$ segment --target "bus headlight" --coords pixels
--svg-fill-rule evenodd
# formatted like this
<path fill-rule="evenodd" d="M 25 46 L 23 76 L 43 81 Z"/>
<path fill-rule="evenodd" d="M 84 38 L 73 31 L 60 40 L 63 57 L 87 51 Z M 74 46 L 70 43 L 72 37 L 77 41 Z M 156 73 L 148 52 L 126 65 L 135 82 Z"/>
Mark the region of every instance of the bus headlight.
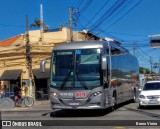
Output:
<path fill-rule="evenodd" d="M 95 95 L 93 96 L 96 96 L 102 93 L 103 92 L 99 91 L 91 94 Z"/>
<path fill-rule="evenodd" d="M 52 91 L 51 96 L 56 97 L 59 95 L 55 92 L 53 92 Z"/>
<path fill-rule="evenodd" d="M 95 92 L 90 95 L 89 100 L 96 96 L 100 95 L 102 92 L 100 91 L 96 92 Z"/>

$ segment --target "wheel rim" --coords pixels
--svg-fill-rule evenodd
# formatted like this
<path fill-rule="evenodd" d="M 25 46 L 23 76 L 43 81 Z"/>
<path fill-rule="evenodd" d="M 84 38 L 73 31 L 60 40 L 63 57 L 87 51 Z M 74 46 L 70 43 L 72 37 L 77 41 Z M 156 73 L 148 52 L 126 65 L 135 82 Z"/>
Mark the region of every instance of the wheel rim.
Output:
<path fill-rule="evenodd" d="M 134 100 L 136 100 L 136 94 L 134 90 Z"/>
<path fill-rule="evenodd" d="M 114 107 L 116 105 L 116 101 L 114 95 L 112 98 L 112 106 Z"/>
<path fill-rule="evenodd" d="M 24 100 L 26 106 L 31 106 L 35 103 L 34 102 L 33 98 L 29 97 L 26 97 Z"/>

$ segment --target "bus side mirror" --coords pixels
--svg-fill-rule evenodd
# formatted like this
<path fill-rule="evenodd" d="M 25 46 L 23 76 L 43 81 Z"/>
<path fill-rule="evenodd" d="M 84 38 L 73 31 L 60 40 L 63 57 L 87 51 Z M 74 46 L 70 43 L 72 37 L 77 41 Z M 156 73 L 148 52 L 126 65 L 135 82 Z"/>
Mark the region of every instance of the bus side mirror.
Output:
<path fill-rule="evenodd" d="M 50 57 L 48 58 L 43 59 L 40 63 L 40 70 L 41 72 L 45 72 L 45 65 L 48 59 L 50 59 Z"/>
<path fill-rule="evenodd" d="M 107 61 L 106 56 L 102 56 L 102 65 L 101 63 L 102 67 L 101 65 L 102 69 L 102 70 L 106 70 L 107 68 Z"/>
<path fill-rule="evenodd" d="M 42 60 L 40 63 L 40 70 L 41 72 L 45 72 L 45 64 L 47 60 Z"/>

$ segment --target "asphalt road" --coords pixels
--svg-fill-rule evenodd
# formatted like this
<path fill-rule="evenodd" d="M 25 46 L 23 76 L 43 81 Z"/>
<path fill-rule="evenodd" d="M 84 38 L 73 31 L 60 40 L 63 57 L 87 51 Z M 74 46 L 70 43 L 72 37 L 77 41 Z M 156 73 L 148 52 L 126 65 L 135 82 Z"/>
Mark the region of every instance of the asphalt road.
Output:
<path fill-rule="evenodd" d="M 1 112 L 1 119 L 4 120 L 12 120 L 14 121 L 19 120 L 23 122 L 27 122 L 25 120 L 29 121 L 40 122 L 43 126 L 44 127 L 33 127 L 36 128 L 44 128 L 49 129 L 47 128 L 62 129 L 81 129 L 79 128 L 88 129 L 100 129 L 104 128 L 108 129 L 112 128 L 113 129 L 140 129 L 138 128 L 144 129 L 148 128 L 149 129 L 159 129 L 160 127 L 160 107 L 151 107 L 144 109 L 138 109 L 138 103 L 126 103 L 119 105 L 117 109 L 114 111 L 109 110 L 111 109 L 103 110 L 71 110 L 73 111 L 67 110 L 48 110 L 28 111 L 13 111 Z M 10 127 L 8 127 L 3 127 L 3 129 L 6 129 Z M 14 128 L 23 128 L 21 127 L 11 127 Z M 50 126 L 44 126 L 45 125 L 52 125 Z M 58 126 L 53 126 L 53 125 L 57 125 Z M 28 128 L 32 128 L 30 127 L 25 127 Z"/>

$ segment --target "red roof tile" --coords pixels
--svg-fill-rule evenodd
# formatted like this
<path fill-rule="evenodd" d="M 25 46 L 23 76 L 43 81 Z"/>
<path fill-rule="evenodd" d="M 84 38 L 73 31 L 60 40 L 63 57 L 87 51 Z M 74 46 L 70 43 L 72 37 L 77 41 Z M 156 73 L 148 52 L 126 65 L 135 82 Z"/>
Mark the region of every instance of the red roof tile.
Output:
<path fill-rule="evenodd" d="M 19 36 L 12 37 L 8 39 L 1 41 L 0 42 L 0 47 L 4 47 L 11 46 L 15 41 L 19 39 L 22 35 L 17 35 Z"/>

